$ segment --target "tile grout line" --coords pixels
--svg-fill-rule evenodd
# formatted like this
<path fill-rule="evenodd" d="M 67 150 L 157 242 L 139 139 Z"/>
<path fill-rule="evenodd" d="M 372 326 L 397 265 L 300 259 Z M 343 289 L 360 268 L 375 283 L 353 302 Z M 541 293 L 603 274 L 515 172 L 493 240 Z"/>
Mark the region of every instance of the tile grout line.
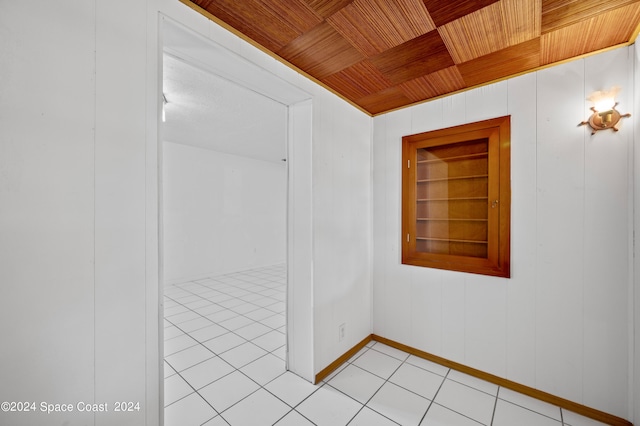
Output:
<path fill-rule="evenodd" d="M 282 301 L 273 297 L 264 295 L 257 292 L 247 292 L 260 297 L 260 298 L 254 300 L 259 300 L 267 298 L 275 302 L 267 305 L 258 305 L 249 301 L 242 300 L 242 297 L 247 296 L 247 294 L 240 296 L 235 296 L 231 294 L 220 291 L 204 285 L 200 286 L 211 291 L 215 291 L 230 298 L 218 301 L 214 301 L 201 295 L 207 291 L 200 293 L 196 293 L 192 290 L 178 287 L 180 290 L 191 294 L 186 296 L 175 298 L 170 295 L 164 295 L 187 309 L 194 311 L 194 308 L 189 307 L 188 304 L 196 301 L 184 303 L 179 301 L 180 299 L 184 299 L 188 297 L 197 297 L 204 301 L 218 305 L 225 309 L 230 309 L 241 304 L 248 303 L 257 307 L 266 309 L 266 308 Z M 243 303 L 230 307 L 224 306 L 221 302 L 226 302 L 232 299 L 240 300 Z M 190 282 L 186 284 L 192 283 Z"/>
<path fill-rule="evenodd" d="M 369 403 L 388 381 L 388 379 L 404 364 L 404 360 L 389 376 L 379 388 L 369 398 L 356 413 L 347 423 L 347 425 L 351 423 L 359 413 L 363 411 L 365 407 L 369 408 L 371 410 L 397 424 L 399 424 L 383 414 L 378 412 L 368 405 Z M 350 362 L 349 364 L 355 367 L 381 378 L 383 378 L 361 367 Z M 375 343 L 353 361 L 355 361 L 360 358 L 366 353 L 374 349 Z M 327 382 L 325 383 L 338 391 L 344 393 L 339 389 L 335 388 Z M 336 377 L 339 373 L 332 377 L 332 379 Z M 375 352 L 383 353 L 379 351 Z M 389 356 L 391 355 L 383 354 Z"/>
<path fill-rule="evenodd" d="M 184 330 L 180 329 L 178 325 L 173 325 L 177 328 L 183 331 L 183 335 L 186 335 L 198 343 L 165 356 L 165 361 L 167 362 L 175 369 L 167 359 L 169 357 L 198 346 L 203 346 L 206 350 L 210 352 L 215 356 L 219 357 L 223 360 L 228 363 L 221 355 L 242 345 L 249 343 L 265 351 L 265 354 L 246 364 L 247 365 L 264 356 L 271 354 L 281 359 L 279 356 L 274 353 L 276 351 L 282 348 L 283 344 L 272 350 L 268 350 L 252 342 L 254 340 L 259 338 L 274 331 L 278 331 L 277 329 L 273 329 L 257 336 L 251 339 L 248 339 L 234 332 L 236 330 L 229 330 L 225 328 L 228 332 L 202 342 L 192 337 L 190 333 L 194 331 L 198 331 L 199 329 L 186 332 Z M 219 353 L 217 353 L 205 345 L 205 343 L 218 337 L 220 337 L 229 333 L 233 334 L 244 340 L 244 342 Z M 203 360 L 185 369 L 185 370 L 206 361 L 207 360 Z M 177 336 L 167 340 L 168 341 L 182 336 Z"/>
<path fill-rule="evenodd" d="M 431 399 L 426 411 L 425 412 L 422 417 L 419 424 L 421 424 L 424 420 L 427 414 L 431 408 L 434 403 L 437 396 L 445 382 L 451 370 L 452 369 L 448 368 L 446 373 L 437 390 L 432 399 Z"/>
<path fill-rule="evenodd" d="M 235 298 L 242 301 L 242 304 L 247 303 L 257 307 L 256 309 L 246 312 L 243 314 L 233 311 L 233 308 L 240 305 L 232 306 L 234 307 L 229 308 L 221 304 L 202 297 L 196 294 L 192 294 L 198 297 L 222 308 L 221 310 L 228 310 L 238 315 L 240 315 L 252 320 L 252 321 L 256 321 L 254 319 L 245 315 L 246 314 L 256 311 L 259 309 L 264 309 L 273 313 L 274 314 L 264 318 L 269 318 L 275 315 L 282 315 L 282 312 L 276 312 L 268 309 L 268 307 L 280 302 L 275 302 L 269 305 L 263 306 L 257 305 L 250 302 L 246 302 L 239 298 Z M 177 303 L 184 308 L 212 322 L 216 322 L 212 320 L 206 315 L 203 315 L 195 310 L 202 308 L 192 308 L 174 299 L 169 296 L 165 296 Z M 175 315 L 180 315 L 180 313 L 177 313 L 164 318 L 171 322 L 169 318 Z M 213 313 L 208 315 L 213 315 L 218 312 Z M 177 325 L 173 321 L 172 324 Z"/>
<path fill-rule="evenodd" d="M 173 300 L 181 306 L 197 315 L 201 318 L 207 319 L 209 321 L 213 324 L 215 324 L 238 336 L 249 343 L 250 341 L 241 335 L 234 332 L 244 327 L 243 326 L 233 330 L 228 328 L 223 325 L 212 320 L 206 316 L 203 315 L 191 308 L 179 302 L 174 299 Z M 277 329 L 282 327 L 274 328 L 266 324 L 262 324 L 262 320 L 274 317 L 276 315 L 283 315 L 280 313 L 274 312 L 274 314 L 264 318 L 261 320 L 255 320 L 243 314 L 238 313 L 228 308 L 222 308 L 230 310 L 236 314 L 234 318 L 240 316 L 248 319 L 252 321 L 252 323 L 259 323 L 271 329 L 264 333 L 255 337 L 256 338 L 261 337 L 273 331 L 281 332 Z M 189 331 L 186 331 L 178 325 L 182 323 L 177 323 L 171 322 L 170 317 L 164 317 L 165 321 L 166 320 L 181 331 L 199 343 L 204 344 L 205 343 L 193 338 L 190 334 L 195 331 L 208 327 L 209 326 L 204 326 L 198 329 L 193 330 Z M 216 337 L 211 338 L 206 341 L 211 340 Z M 244 326 L 246 326 L 252 325 L 251 323 Z M 213 304 L 218 304 L 214 302 L 210 302 Z M 233 318 L 228 318 L 228 320 L 233 319 Z M 179 337 L 178 335 L 173 338 Z M 191 320 L 187 320 L 186 323 Z M 197 317 L 193 320 L 198 319 Z M 257 311 L 260 307 L 256 309 Z M 174 315 L 179 315 L 178 313 Z M 250 311 L 249 313 L 254 311 Z M 206 300 L 208 299 L 203 299 Z M 262 308 L 265 309 L 267 308 Z M 220 321 L 223 322 L 225 321 Z M 167 339 L 170 340 L 172 339 Z M 260 345 L 255 345 L 258 346 Z M 184 348 L 187 349 L 189 348 Z M 273 349 L 276 350 L 278 349 Z"/>
<path fill-rule="evenodd" d="M 497 399 L 531 412 L 547 418 L 560 423 L 564 425 L 562 418 L 562 410 L 560 407 L 549 404 L 554 407 L 558 408 L 560 412 L 560 420 L 550 416 L 531 408 L 525 406 L 509 400 L 499 397 L 499 391 L 498 394 Z M 499 390 L 505 387 L 499 386 Z M 497 402 L 496 400 L 496 404 L 497 406 Z"/>
<path fill-rule="evenodd" d="M 226 330 L 226 332 L 201 342 L 190 334 L 211 326 L 210 324 L 196 329 L 187 331 L 183 328 L 179 327 L 181 323 L 173 323 L 168 319 L 172 326 L 181 331 L 183 335 L 187 335 L 197 342 L 203 344 L 208 341 L 229 333 L 232 333 L 248 342 L 257 339 L 275 331 L 279 333 L 284 334 L 278 329 L 282 327 L 275 328 L 263 323 L 262 320 L 255 320 L 250 318 L 246 318 L 251 320 L 253 324 L 250 323 L 234 329 L 230 329 L 209 319 L 212 323 L 212 325 L 216 325 Z M 235 332 L 256 323 L 270 329 L 263 333 L 259 334 L 252 338 L 248 339 L 240 334 Z M 165 342 L 181 337 L 180 335 L 165 340 Z M 236 317 L 242 316 L 240 313 Z M 271 318 L 272 316 L 263 319 Z M 279 313 L 274 315 L 280 315 Z M 227 319 L 233 319 L 232 317 Z M 186 322 L 191 320 L 187 320 Z"/>
<path fill-rule="evenodd" d="M 241 369 L 263 357 L 268 355 L 270 353 L 267 353 L 253 361 L 251 361 L 241 367 L 237 368 L 223 359 L 221 360 L 234 369 L 228 373 L 197 389 L 196 390 L 186 378 L 182 376 L 181 372 L 176 370 L 176 374 L 180 376 L 195 392 L 190 393 L 166 406 L 165 408 L 195 393 L 203 399 L 217 414 L 217 416 L 221 416 L 226 422 L 226 420 L 223 416 L 224 413 L 250 396 L 262 389 L 281 401 L 290 408 L 289 412 L 295 409 L 264 387 L 279 377 L 286 373 L 286 371 L 284 371 L 269 381 L 264 385 L 262 385 L 254 379 L 242 371 Z M 213 407 L 205 397 L 205 396 L 200 393 L 200 390 L 234 373 L 234 372 L 238 372 L 256 384 L 258 388 L 223 410 L 219 411 Z M 186 371 L 189 368 L 187 368 L 181 371 Z M 207 422 L 211 420 L 210 418 Z"/>
<path fill-rule="evenodd" d="M 396 421 L 379 412 L 367 404 L 375 397 L 385 384 L 390 383 L 416 395 L 420 397 L 428 400 L 428 399 L 408 389 L 393 382 L 390 382 L 390 378 L 404 365 L 409 358 L 409 354 L 408 353 L 404 360 L 401 360 L 383 352 L 375 349 L 375 346 L 379 343 L 377 342 L 350 363 L 349 364 L 366 372 L 384 380 L 383 384 L 376 391 L 362 406 L 354 416 L 354 417 L 350 419 L 347 425 L 353 421 L 362 410 L 366 407 L 384 417 L 397 424 L 399 424 Z M 391 373 L 387 379 L 384 378 L 364 368 L 354 364 L 353 361 L 355 361 L 371 350 L 373 350 L 380 354 L 388 356 L 391 358 L 401 361 L 400 365 Z M 340 392 L 350 397 L 351 396 L 332 386 L 327 382 L 325 383 Z M 334 379 L 339 373 L 331 378 Z M 417 368 L 421 367 L 413 366 Z"/>
<path fill-rule="evenodd" d="M 231 374 L 238 372 L 250 380 L 258 386 L 256 390 L 247 395 L 224 410 L 220 412 L 214 408 L 208 400 L 180 373 L 213 358 L 208 358 L 207 360 L 203 360 L 180 371 L 173 367 L 170 361 L 164 360 L 175 372 L 194 392 L 192 392 L 166 406 L 165 408 L 195 393 L 207 403 L 214 411 L 217 415 L 204 422 L 206 423 L 214 418 L 219 417 L 228 424 L 228 423 L 222 414 L 237 404 L 254 394 L 261 389 L 263 389 L 271 395 L 284 403 L 288 407 L 290 408 L 285 415 L 285 416 L 295 409 L 291 407 L 291 406 L 266 389 L 265 386 L 270 383 L 274 380 L 286 373 L 286 371 L 284 371 L 267 382 L 264 386 L 240 370 L 250 364 L 258 360 L 271 354 L 284 362 L 285 361 L 273 353 L 283 346 L 279 346 L 271 351 L 267 350 L 252 342 L 254 340 L 274 331 L 279 331 L 277 329 L 262 323 L 261 321 L 280 314 L 274 311 L 274 315 L 266 317 L 261 320 L 256 320 L 249 318 L 252 322 L 246 325 L 260 324 L 270 329 L 266 332 L 253 337 L 254 338 L 248 339 L 235 333 L 235 331 L 244 327 L 240 327 L 235 330 L 230 330 L 223 326 L 218 325 L 229 332 L 224 334 L 232 333 L 245 341 L 243 343 L 218 354 L 203 344 L 206 343 L 193 338 L 190 333 L 194 332 L 206 327 L 201 327 L 200 329 L 192 330 L 188 332 L 179 327 L 179 323 L 177 324 L 167 320 L 170 323 L 178 329 L 185 335 L 193 339 L 197 344 L 173 353 L 172 355 L 176 354 L 188 349 L 198 346 L 202 346 L 216 357 L 219 358 L 233 369 L 232 371 L 201 387 L 200 390 Z M 265 351 L 265 353 L 257 358 L 239 367 L 235 367 L 223 358 L 220 355 L 229 351 L 245 343 L 250 343 Z M 203 318 L 209 319 L 179 301 L 168 296 L 166 296 L 179 305 Z M 188 290 L 181 289 L 213 304 L 218 304 Z M 236 317 L 245 316 L 234 311 Z M 221 336 L 217 336 L 207 340 L 211 340 Z M 255 310 L 262 308 L 266 308 L 264 307 L 259 307 Z M 213 325 L 217 323 L 212 321 Z M 262 297 L 268 297 L 267 295 Z M 224 308 L 230 310 L 229 308 Z"/>
<path fill-rule="evenodd" d="M 322 381 L 322 385 L 314 385 L 318 387 L 311 393 L 304 398 L 293 407 L 293 408 L 297 413 L 301 415 L 315 425 L 316 424 L 298 411 L 295 409 L 298 407 L 311 397 L 313 395 L 321 389 L 328 385 L 328 381 L 332 379 L 326 378 L 326 379 Z M 345 394 L 338 389 L 334 388 L 330 385 L 328 386 L 345 395 L 359 404 L 361 403 L 352 397 L 349 395 Z M 358 358 L 372 348 L 365 346 L 368 349 L 362 353 Z M 334 374 L 332 373 L 330 376 L 331 378 L 336 377 L 339 372 Z M 347 364 L 352 364 L 349 360 L 344 363 Z M 345 370 L 343 369 L 347 366 L 340 368 L 340 371 Z M 362 408 L 356 413 L 356 417 L 360 411 Z M 352 418 L 351 418 L 348 423 L 352 421 L 354 419 Z"/>
<path fill-rule="evenodd" d="M 494 418 L 495 420 L 495 415 L 497 407 L 498 397 L 500 391 L 500 387 L 498 385 L 498 388 L 496 392 L 495 400 L 494 401 L 494 405 L 491 418 L 490 425 L 491 426 L 493 426 Z"/>

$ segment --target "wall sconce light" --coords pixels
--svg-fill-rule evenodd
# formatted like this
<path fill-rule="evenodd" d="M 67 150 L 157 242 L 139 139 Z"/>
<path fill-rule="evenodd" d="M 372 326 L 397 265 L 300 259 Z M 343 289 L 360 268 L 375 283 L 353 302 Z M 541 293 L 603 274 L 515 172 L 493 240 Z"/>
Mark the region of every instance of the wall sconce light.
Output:
<path fill-rule="evenodd" d="M 615 97 L 621 89 L 616 86 L 607 91 L 596 91 L 587 98 L 594 104 L 590 109 L 594 112 L 587 121 L 583 121 L 578 125 L 584 125 L 588 124 L 592 129 L 592 136 L 596 131 L 608 129 L 619 130 L 618 125 L 622 117 L 630 117 L 632 114 L 620 114 L 616 109 L 618 102 L 615 101 Z"/>

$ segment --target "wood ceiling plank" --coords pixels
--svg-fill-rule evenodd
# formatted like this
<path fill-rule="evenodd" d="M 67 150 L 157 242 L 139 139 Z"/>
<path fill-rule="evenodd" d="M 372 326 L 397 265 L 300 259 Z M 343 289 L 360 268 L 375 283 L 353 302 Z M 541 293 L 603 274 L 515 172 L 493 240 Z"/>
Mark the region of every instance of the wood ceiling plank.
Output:
<path fill-rule="evenodd" d="M 283 0 L 279 1 L 263 0 L 258 0 L 263 7 L 270 12 L 271 15 L 275 17 L 280 21 L 301 33 L 310 29 L 322 22 L 322 18 L 302 0 Z"/>
<path fill-rule="evenodd" d="M 318 15 L 305 3 L 301 0 L 287 0 L 283 2 L 274 2 L 263 0 L 245 0 L 241 1 L 231 0 L 192 0 L 192 3 L 196 4 L 242 33 L 246 35 L 269 50 L 276 51 L 294 39 L 322 22 L 322 18 Z"/>
<path fill-rule="evenodd" d="M 497 2 L 499 0 L 423 0 L 424 3 L 433 21 L 437 27 L 439 27 L 492 4 Z"/>
<path fill-rule="evenodd" d="M 640 18 L 640 0 L 258 0 L 180 0 L 207 16 L 220 20 L 276 57 L 308 74 L 354 103 L 374 114 L 397 108 L 422 100 L 536 69 L 541 66 L 631 41 L 635 38 Z"/>
<path fill-rule="evenodd" d="M 462 63 L 540 36 L 540 0 L 502 0 L 447 24 L 438 29 L 455 63 Z"/>
<path fill-rule="evenodd" d="M 284 0 L 280 1 L 264 0 L 258 0 L 264 8 L 268 10 L 286 25 L 301 33 L 305 32 L 322 22 L 322 17 L 319 15 L 302 0 Z"/>
<path fill-rule="evenodd" d="M 456 64 L 462 63 L 508 47 L 505 26 L 502 12 L 501 3 L 498 2 L 437 28 L 453 59 Z"/>
<path fill-rule="evenodd" d="M 541 16 L 542 4 L 541 0 L 501 0 L 502 10 L 505 21 L 505 28 L 507 36 L 507 44 L 510 46 L 528 41 L 541 35 Z"/>
<path fill-rule="evenodd" d="M 361 62 L 323 79 L 324 83 L 353 101 L 388 88 L 392 85 L 373 64 L 367 60 Z"/>
<path fill-rule="evenodd" d="M 354 0 L 305 0 L 306 3 L 317 13 L 324 18 L 326 18 L 332 15 L 340 10 L 350 4 Z"/>
<path fill-rule="evenodd" d="M 461 75 L 456 66 L 452 66 L 441 70 L 400 84 L 399 87 L 402 91 L 412 102 L 416 102 L 456 91 L 465 88 L 465 83 Z"/>
<path fill-rule="evenodd" d="M 541 58 L 542 64 L 549 64 L 597 50 L 627 42 L 635 30 L 640 18 L 640 4 L 636 3 L 610 11 L 542 35 L 541 40 Z"/>
<path fill-rule="evenodd" d="M 394 84 L 398 84 L 448 67 L 455 64 L 437 30 L 430 32 L 380 54 L 370 58 L 371 61 L 381 73 Z"/>
<path fill-rule="evenodd" d="M 359 50 L 368 57 L 382 52 L 435 29 L 434 25 L 424 5 L 421 0 L 396 0 L 392 2 L 385 0 L 356 0 L 327 19 L 330 24 Z"/>
<path fill-rule="evenodd" d="M 639 0 L 609 0 L 605 1 L 599 0 L 542 0 L 541 25 L 541 30 L 542 34 L 556 30 L 565 26 L 571 25 L 580 21 L 592 18 L 602 13 L 639 2 Z"/>
<path fill-rule="evenodd" d="M 370 113 L 374 115 L 379 113 L 384 112 L 407 105 L 411 102 L 398 87 L 392 87 L 385 90 L 365 97 L 358 100 L 357 104 Z"/>
<path fill-rule="evenodd" d="M 294 40 L 275 53 L 319 80 L 357 63 L 364 59 L 363 55 L 358 51 L 328 24 L 324 22 Z"/>
<path fill-rule="evenodd" d="M 471 87 L 477 85 L 524 72 L 539 67 L 541 63 L 540 56 L 540 39 L 537 38 L 475 59 L 458 65 L 458 68 L 467 86 Z"/>

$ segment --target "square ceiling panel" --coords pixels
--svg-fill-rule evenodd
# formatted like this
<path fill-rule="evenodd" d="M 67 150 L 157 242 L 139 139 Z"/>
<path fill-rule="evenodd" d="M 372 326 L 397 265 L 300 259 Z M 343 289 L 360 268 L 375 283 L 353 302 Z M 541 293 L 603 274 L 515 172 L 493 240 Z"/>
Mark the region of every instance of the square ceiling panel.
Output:
<path fill-rule="evenodd" d="M 547 65 L 630 43 L 635 40 L 640 22 L 640 0 L 304 0 L 180 0 L 204 15 L 224 25 L 280 59 L 290 66 L 304 73 L 367 113 L 374 115 L 534 70 Z"/>
<path fill-rule="evenodd" d="M 378 54 L 436 29 L 422 0 L 399 0 L 395 1 L 381 0 L 356 0 L 327 19 L 327 20 L 344 38 L 367 57 Z"/>

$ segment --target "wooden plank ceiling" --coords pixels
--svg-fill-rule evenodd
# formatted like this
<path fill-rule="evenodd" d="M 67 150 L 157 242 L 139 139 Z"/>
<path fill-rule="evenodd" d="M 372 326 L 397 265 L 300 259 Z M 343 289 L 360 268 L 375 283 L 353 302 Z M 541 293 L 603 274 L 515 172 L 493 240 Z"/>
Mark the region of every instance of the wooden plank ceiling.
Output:
<path fill-rule="evenodd" d="M 300 0 L 182 0 L 202 13 L 229 26 L 288 63 L 308 74 L 333 91 L 370 114 L 374 115 L 539 68 L 551 64 L 610 47 L 634 41 L 640 21 L 640 0 Z"/>

